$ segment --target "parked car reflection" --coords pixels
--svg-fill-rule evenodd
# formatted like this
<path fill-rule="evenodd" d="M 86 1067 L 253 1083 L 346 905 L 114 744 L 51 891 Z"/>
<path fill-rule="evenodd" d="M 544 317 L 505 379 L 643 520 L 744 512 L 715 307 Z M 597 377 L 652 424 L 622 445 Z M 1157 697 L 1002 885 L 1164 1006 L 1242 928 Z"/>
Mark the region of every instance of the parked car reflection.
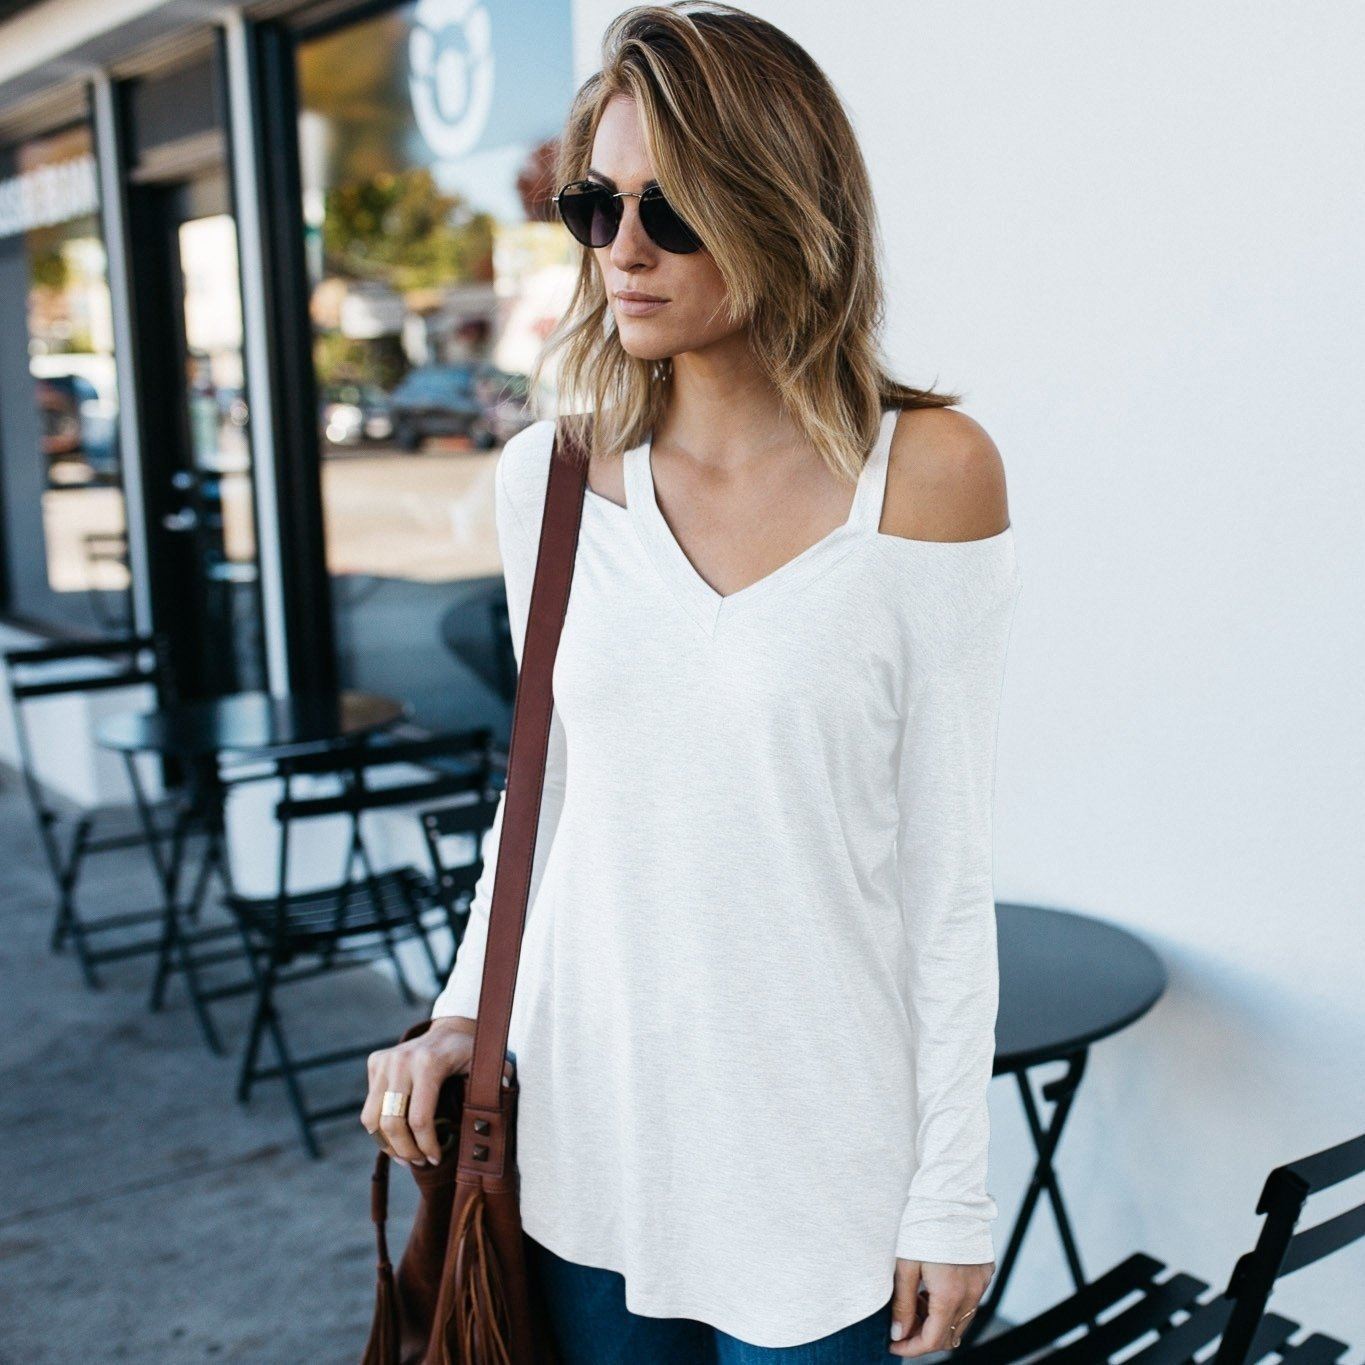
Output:
<path fill-rule="evenodd" d="M 41 447 L 47 462 L 49 483 L 53 486 L 96 481 L 117 482 L 118 456 L 115 404 L 102 398 L 96 385 L 84 375 L 75 373 L 54 374 L 37 376 L 35 397 L 39 415 Z"/>
<path fill-rule="evenodd" d="M 483 426 L 482 404 L 475 390 L 476 365 L 467 363 L 448 365 L 425 365 L 412 370 L 391 393 L 394 441 L 404 451 L 418 451 L 429 436 L 452 435 L 469 437 L 481 450 L 494 443 Z"/>
<path fill-rule="evenodd" d="M 454 435 L 468 438 L 477 449 L 487 450 L 501 443 L 534 420 L 528 406 L 529 391 L 524 376 L 507 372 L 485 361 L 420 366 L 410 372 L 390 394 L 394 441 L 402 450 L 417 451 L 428 437 Z"/>
<path fill-rule="evenodd" d="M 368 441 L 388 441 L 393 435 L 392 405 L 389 396 L 378 385 L 370 383 L 342 383 L 326 386 L 322 392 L 321 417 L 323 436 L 329 443 L 337 445 L 358 445 Z"/>

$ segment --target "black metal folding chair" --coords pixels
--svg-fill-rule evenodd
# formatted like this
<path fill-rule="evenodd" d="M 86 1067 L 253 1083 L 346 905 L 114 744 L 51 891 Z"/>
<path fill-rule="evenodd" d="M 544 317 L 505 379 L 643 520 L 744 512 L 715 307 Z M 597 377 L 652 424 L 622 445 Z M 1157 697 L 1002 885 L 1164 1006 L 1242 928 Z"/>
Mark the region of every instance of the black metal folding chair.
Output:
<path fill-rule="evenodd" d="M 3 653 L 4 673 L 15 724 L 21 773 L 33 812 L 43 853 L 55 883 L 57 905 L 50 942 L 52 952 L 62 951 L 68 939 L 74 944 L 85 981 L 93 989 L 103 985 L 96 968 L 99 963 L 158 951 L 160 934 L 128 939 L 127 932 L 141 925 L 159 924 L 164 914 L 160 906 L 92 916 L 78 907 L 78 886 L 87 856 L 142 846 L 148 848 L 154 872 L 172 840 L 180 796 L 174 792 L 149 803 L 144 822 L 132 803 L 82 808 L 60 799 L 43 783 L 34 747 L 34 710 L 51 699 L 146 684 L 155 688 L 159 700 L 169 699 L 174 690 L 162 643 L 157 636 L 135 634 L 94 641 L 71 641 L 9 650 Z M 120 940 L 101 947 L 102 935 L 121 935 Z"/>
<path fill-rule="evenodd" d="M 478 802 L 487 790 L 495 760 L 489 729 L 481 728 L 411 739 L 373 738 L 322 752 L 275 759 L 284 792 L 274 811 L 279 833 L 276 892 L 265 896 L 228 895 L 223 902 L 239 926 L 251 966 L 252 981 L 204 991 L 205 1000 L 254 989 L 255 1006 L 239 1074 L 237 1100 L 246 1103 L 257 1080 L 283 1079 L 307 1152 L 315 1157 L 322 1155 L 312 1128 L 329 1118 L 358 1113 L 364 1098 L 322 1108 L 310 1108 L 300 1079 L 303 1072 L 364 1056 L 393 1042 L 393 1038 L 296 1057 L 285 1032 L 277 997 L 282 987 L 329 972 L 389 959 L 402 997 L 410 1004 L 419 1001 L 396 951 L 400 942 L 418 940 L 435 978 L 441 973 L 427 934 L 445 918 L 430 877 L 411 864 L 377 869 L 363 819 L 369 813 L 465 795 Z M 303 821 L 344 816 L 347 832 L 344 864 L 339 881 L 309 890 L 291 889 L 291 835 Z M 334 789 L 322 795 L 295 795 L 296 786 L 303 777 L 328 779 Z M 263 1038 L 270 1038 L 276 1062 L 264 1065 L 259 1056 Z"/>
<path fill-rule="evenodd" d="M 445 914 L 451 940 L 450 955 L 437 973 L 442 986 L 448 978 L 468 925 L 470 905 L 484 866 L 482 850 L 483 839 L 491 827 L 498 808 L 500 782 L 469 800 L 423 810 L 419 815 L 429 854 L 434 893 Z M 460 851 L 450 853 L 446 840 L 461 839 Z M 505 755 L 501 755 L 501 767 L 505 781 Z"/>
<path fill-rule="evenodd" d="M 1039 1316 L 975 1343 L 964 1332 L 964 1345 L 951 1353 L 960 1365 L 1010 1365 L 1028 1359 L 1055 1365 L 1097 1365 L 1121 1355 L 1124 1365 L 1193 1365 L 1197 1357 L 1211 1365 L 1246 1365 L 1267 1360 L 1276 1365 L 1330 1365 L 1349 1349 L 1346 1343 L 1317 1332 L 1292 1341 L 1301 1325 L 1266 1309 L 1277 1280 L 1365 1237 L 1365 1202 L 1296 1232 L 1295 1227 L 1309 1197 L 1365 1171 L 1364 1134 L 1270 1171 L 1255 1210 L 1266 1217 L 1254 1249 L 1238 1258 L 1224 1292 L 1204 1300 L 1208 1284 L 1193 1275 L 1174 1271 L 1152 1256 L 1137 1252 Z M 1217 1341 L 1217 1352 L 1205 1350 Z"/>

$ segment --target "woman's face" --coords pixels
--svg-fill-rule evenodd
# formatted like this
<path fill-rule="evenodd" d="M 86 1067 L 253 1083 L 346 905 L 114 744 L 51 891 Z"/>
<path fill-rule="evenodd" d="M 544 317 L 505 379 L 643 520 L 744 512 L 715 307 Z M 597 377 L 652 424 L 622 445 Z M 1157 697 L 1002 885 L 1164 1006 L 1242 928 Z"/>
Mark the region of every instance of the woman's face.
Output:
<path fill-rule="evenodd" d="M 638 359 L 657 360 L 708 347 L 740 330 L 724 316 L 725 286 L 709 252 L 703 248 L 687 254 L 669 253 L 653 242 L 640 223 L 638 198 L 621 199 L 622 219 L 613 242 L 593 251 L 624 350 Z M 616 190 L 642 192 L 655 178 L 634 98 L 622 95 L 613 97 L 603 110 L 594 140 L 589 176 Z M 618 296 L 620 292 L 648 294 L 667 301 L 658 306 L 633 305 Z"/>

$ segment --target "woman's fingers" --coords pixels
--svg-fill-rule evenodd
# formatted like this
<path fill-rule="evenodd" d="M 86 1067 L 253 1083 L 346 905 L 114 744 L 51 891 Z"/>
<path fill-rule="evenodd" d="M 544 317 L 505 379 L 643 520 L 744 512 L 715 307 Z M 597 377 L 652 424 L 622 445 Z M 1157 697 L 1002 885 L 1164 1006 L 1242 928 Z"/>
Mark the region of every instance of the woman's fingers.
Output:
<path fill-rule="evenodd" d="M 906 1357 L 952 1349 L 961 1339 L 994 1271 L 994 1262 L 981 1265 L 922 1263 L 898 1259 L 893 1300 L 893 1334 L 890 1353 Z"/>
<path fill-rule="evenodd" d="M 966 1311 L 968 1306 L 964 1296 L 930 1293 L 929 1311 L 920 1328 L 919 1346 L 921 1351 L 937 1351 L 950 1349 L 954 1334 L 952 1326 L 960 1314 Z"/>
<path fill-rule="evenodd" d="M 361 1123 L 385 1152 L 406 1164 L 439 1164 L 442 1158 L 442 1144 L 436 1128 L 436 1110 L 442 1086 L 449 1077 L 468 1068 L 473 1048 L 473 1020 L 443 1019 L 422 1036 L 368 1054 L 368 1093 L 361 1111 Z M 384 1114 L 384 1097 L 391 1090 L 407 1097 L 403 1114 Z"/>
<path fill-rule="evenodd" d="M 361 1113 L 361 1123 L 386 1153 L 392 1158 L 409 1163 L 423 1155 L 413 1138 L 406 1116 L 383 1113 L 386 1092 L 395 1091 L 410 1097 L 412 1090 L 410 1051 L 404 1044 L 396 1047 L 373 1051 L 367 1059 L 368 1091 Z"/>
<path fill-rule="evenodd" d="M 415 1158 L 423 1158 L 432 1165 L 439 1164 L 442 1156 L 441 1145 L 435 1126 L 435 1112 L 441 1086 L 449 1073 L 440 1066 L 437 1056 L 425 1048 L 412 1058 L 410 1096 L 407 1108 L 407 1135 L 412 1144 Z"/>
<path fill-rule="evenodd" d="M 412 1112 L 414 1104 L 421 1104 L 432 1070 L 427 1049 L 405 1047 L 394 1050 L 384 1068 L 379 1093 L 381 1102 L 379 1123 L 381 1132 L 393 1155 L 408 1163 L 426 1164 L 426 1154 L 415 1138 L 412 1126 L 414 1119 Z M 383 1113 L 383 1097 L 388 1092 L 396 1092 L 407 1098 L 403 1113 Z M 428 1106 L 434 1111 L 434 1096 Z M 439 1160 L 439 1147 L 435 1153 Z"/>
<path fill-rule="evenodd" d="M 387 1056 L 392 1049 L 381 1049 L 370 1053 L 367 1058 L 368 1092 L 360 1114 L 361 1125 L 376 1141 L 379 1146 L 391 1156 L 393 1155 L 380 1128 L 380 1115 L 384 1086 L 382 1082 L 384 1076 Z"/>
<path fill-rule="evenodd" d="M 920 1263 L 898 1260 L 895 1277 L 891 1334 L 893 1342 L 905 1343 L 916 1339 L 920 1323 L 928 1313 L 928 1301 L 927 1290 L 920 1289 Z"/>
<path fill-rule="evenodd" d="M 361 1123 L 384 1152 L 406 1164 L 440 1164 L 443 1147 L 436 1126 L 436 1109 L 443 1083 L 452 1075 L 468 1069 L 473 1051 L 472 1021 L 459 1020 L 420 1038 L 368 1054 L 368 1093 L 360 1114 Z M 391 1090 L 407 1096 L 404 1115 L 384 1114 L 384 1095 Z M 505 1086 L 515 1079 L 515 1057 L 510 1051 L 502 1069 Z"/>

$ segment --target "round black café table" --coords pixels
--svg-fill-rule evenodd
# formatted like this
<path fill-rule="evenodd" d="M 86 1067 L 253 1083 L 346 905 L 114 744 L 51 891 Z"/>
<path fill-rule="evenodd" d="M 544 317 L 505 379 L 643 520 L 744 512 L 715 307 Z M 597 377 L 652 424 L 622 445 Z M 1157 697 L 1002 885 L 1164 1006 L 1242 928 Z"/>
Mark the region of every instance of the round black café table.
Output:
<path fill-rule="evenodd" d="M 409 718 L 409 704 L 383 695 L 355 690 L 278 697 L 261 690 L 186 700 L 144 711 L 121 712 L 105 717 L 96 727 L 97 743 L 122 755 L 146 840 L 163 895 L 162 924 L 149 1004 L 153 1012 L 162 1008 L 167 977 L 173 967 L 183 973 L 200 1028 L 212 1052 L 224 1051 L 206 1005 L 210 996 L 233 991 L 206 992 L 200 984 L 197 968 L 239 954 L 195 955 L 193 948 L 236 933 L 234 924 L 191 929 L 185 920 L 196 923 L 210 876 L 216 873 L 229 893 L 232 887 L 224 830 L 226 787 L 220 759 L 275 759 L 339 748 Z M 168 836 L 155 830 L 153 812 L 134 759 L 145 752 L 180 761 L 186 774 L 185 792 Z M 179 900 L 187 836 L 192 828 L 201 829 L 206 839 L 188 899 L 182 906 Z"/>
<path fill-rule="evenodd" d="M 344 690 L 334 694 L 296 694 L 280 698 L 264 692 L 249 692 L 185 701 L 146 712 L 127 712 L 108 716 L 98 728 L 98 741 L 107 747 L 129 753 L 152 751 L 179 758 L 188 759 L 228 753 L 279 756 L 328 747 L 393 725 L 410 714 L 406 704 L 394 698 L 361 691 Z"/>
<path fill-rule="evenodd" d="M 1135 934 L 1115 924 L 1082 913 L 1019 903 L 996 903 L 997 941 L 1000 971 L 1000 994 L 993 1075 L 1014 1075 L 1038 1156 L 1033 1176 L 988 1292 L 961 1337 L 964 1343 L 976 1337 L 996 1312 L 1042 1192 L 1049 1197 L 1070 1271 L 1078 1290 L 1086 1281 L 1052 1160 L 1086 1065 L 1089 1046 L 1133 1024 L 1153 1007 L 1167 987 L 1167 973 L 1157 954 Z M 1041 1119 L 1030 1071 L 1048 1063 L 1065 1063 L 1064 1071 L 1041 1085 L 1042 1099 L 1052 1107 L 1046 1123 Z"/>

